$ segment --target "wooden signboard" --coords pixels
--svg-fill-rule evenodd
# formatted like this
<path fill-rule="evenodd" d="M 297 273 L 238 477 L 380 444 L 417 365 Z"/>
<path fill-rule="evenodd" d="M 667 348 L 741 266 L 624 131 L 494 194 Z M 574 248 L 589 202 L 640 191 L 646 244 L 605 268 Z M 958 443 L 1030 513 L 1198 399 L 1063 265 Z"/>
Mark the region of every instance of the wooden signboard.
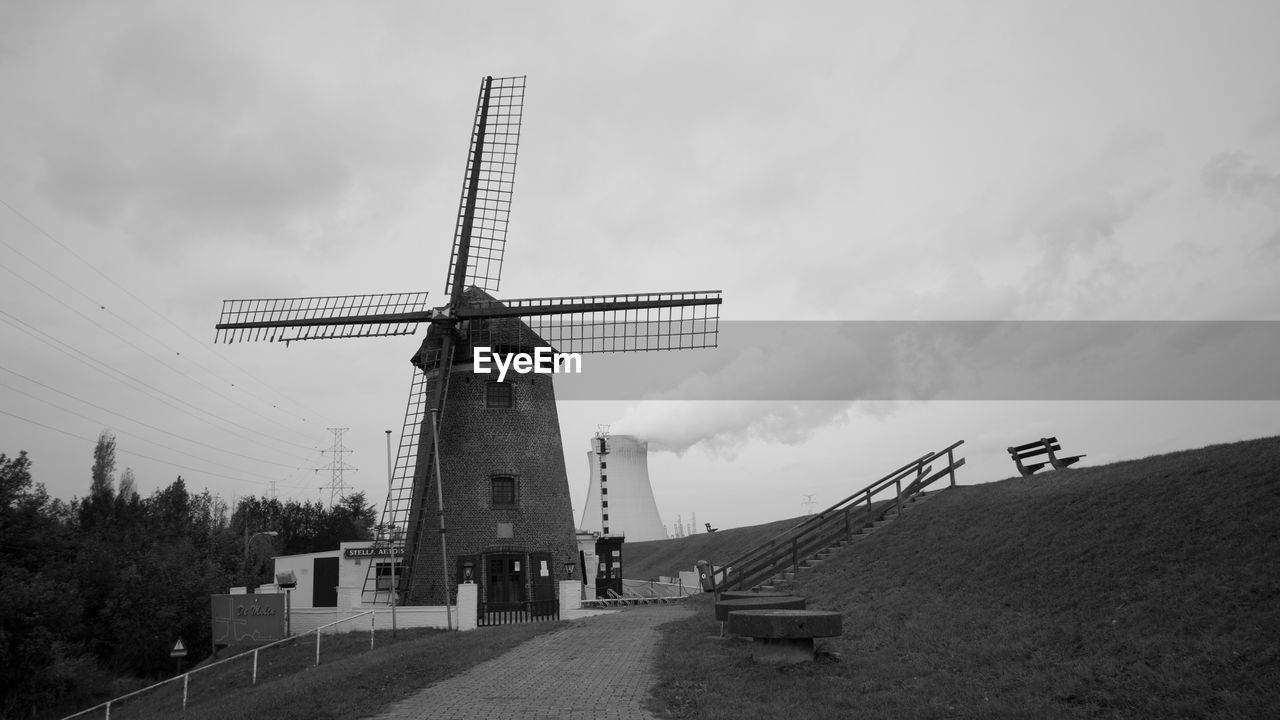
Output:
<path fill-rule="evenodd" d="M 213 645 L 217 647 L 240 645 L 256 645 L 275 641 L 285 638 L 285 594 L 242 594 L 238 595 L 220 594 L 211 596 Z"/>

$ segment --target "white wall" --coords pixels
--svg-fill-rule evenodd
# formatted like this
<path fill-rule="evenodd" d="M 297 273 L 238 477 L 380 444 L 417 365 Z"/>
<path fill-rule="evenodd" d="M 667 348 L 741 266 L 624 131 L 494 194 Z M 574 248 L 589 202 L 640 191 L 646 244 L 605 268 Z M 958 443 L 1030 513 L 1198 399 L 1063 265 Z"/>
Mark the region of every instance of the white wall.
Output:
<path fill-rule="evenodd" d="M 478 586 L 473 584 L 465 584 L 459 586 L 456 606 L 450 606 L 447 618 L 445 606 L 412 606 L 396 608 L 396 628 L 419 628 L 423 627 L 444 629 L 450 626 L 457 630 L 467 631 L 477 628 Z M 353 618 L 325 629 L 321 633 L 369 632 L 371 625 L 378 630 L 391 629 L 392 615 L 390 608 L 385 606 L 373 609 L 373 615 L 359 616 L 368 609 L 318 608 L 299 608 L 294 606 L 290 616 L 290 630 L 295 636 L 347 618 Z"/>

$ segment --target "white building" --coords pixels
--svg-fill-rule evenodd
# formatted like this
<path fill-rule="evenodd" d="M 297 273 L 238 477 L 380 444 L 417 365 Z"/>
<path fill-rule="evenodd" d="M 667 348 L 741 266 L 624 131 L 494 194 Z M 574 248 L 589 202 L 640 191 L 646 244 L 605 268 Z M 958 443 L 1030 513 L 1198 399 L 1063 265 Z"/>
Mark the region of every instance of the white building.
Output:
<path fill-rule="evenodd" d="M 388 548 L 370 541 L 341 543 L 337 550 L 273 558 L 275 577 L 291 571 L 296 582 L 295 587 L 288 591 L 292 634 L 296 635 L 334 622 L 333 632 L 390 628 L 393 621 L 387 591 L 391 586 L 391 559 Z M 429 627 L 471 630 L 478 626 L 479 595 L 476 583 L 460 583 L 452 606 L 396 606 L 396 623 L 400 627 Z M 576 581 L 561 581 L 558 593 L 561 611 L 580 608 L 581 583 Z M 285 592 L 275 584 L 258 586 L 257 593 Z M 371 564 L 373 575 L 369 591 L 364 591 Z M 373 583 L 385 591 L 374 598 Z M 401 571 L 397 561 L 395 570 L 398 577 Z"/>

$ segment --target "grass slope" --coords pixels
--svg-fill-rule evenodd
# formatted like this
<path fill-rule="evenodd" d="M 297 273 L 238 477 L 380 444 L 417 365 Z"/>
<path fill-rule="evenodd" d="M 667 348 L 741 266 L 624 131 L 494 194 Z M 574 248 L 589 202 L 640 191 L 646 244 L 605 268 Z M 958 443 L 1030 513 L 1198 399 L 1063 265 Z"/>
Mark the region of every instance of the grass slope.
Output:
<path fill-rule="evenodd" d="M 623 576 L 629 579 L 648 580 L 663 576 L 675 577 L 680 571 L 692 571 L 698 560 L 707 560 L 719 565 L 733 559 L 744 551 L 762 543 L 802 521 L 803 516 L 756 526 L 721 530 L 714 533 L 700 533 L 680 538 L 623 544 Z"/>
<path fill-rule="evenodd" d="M 274 720 L 336 720 L 371 716 L 423 688 L 504 653 L 536 635 L 564 628 L 565 621 L 482 628 L 464 633 L 422 629 L 400 630 L 400 641 L 391 641 L 389 631 L 377 631 L 376 647 L 370 651 L 367 631 L 323 636 L 320 666 L 314 666 L 314 636 L 300 638 L 298 643 L 261 651 L 257 685 L 251 684 L 251 661 L 246 658 L 191 675 L 187 711 L 182 713 L 182 684 L 180 680 L 112 707 L 111 720 L 159 720 L 180 717 L 184 720 L 270 718 Z M 101 710 L 83 717 L 101 718 Z"/>
<path fill-rule="evenodd" d="M 1270 438 L 948 490 L 803 576 L 793 590 L 807 597 L 810 607 L 842 611 L 844 636 L 819 643 L 841 657 L 779 670 L 753 665 L 746 641 L 719 639 L 709 603 L 692 619 L 665 627 L 658 704 L 669 717 L 707 718 L 800 716 L 808 718 L 886 718 L 1269 717 L 1280 705 L 1280 440 Z"/>

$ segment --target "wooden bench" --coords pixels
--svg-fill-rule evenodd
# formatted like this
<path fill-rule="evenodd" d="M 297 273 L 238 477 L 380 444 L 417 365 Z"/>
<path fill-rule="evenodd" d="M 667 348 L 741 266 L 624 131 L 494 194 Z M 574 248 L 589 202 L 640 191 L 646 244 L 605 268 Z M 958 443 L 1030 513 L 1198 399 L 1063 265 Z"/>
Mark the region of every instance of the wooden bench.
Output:
<path fill-rule="evenodd" d="M 839 612 L 816 610 L 784 609 L 760 609 L 756 610 L 733 610 L 728 615 L 729 632 L 753 639 L 752 659 L 758 663 L 778 665 L 812 661 L 814 657 L 814 638 L 842 635 L 842 617 Z"/>
<path fill-rule="evenodd" d="M 1030 476 L 1050 463 L 1055 469 L 1062 470 L 1086 456 L 1082 455 L 1067 457 L 1059 457 L 1056 453 L 1062 449 L 1056 437 L 1051 437 L 1021 445 L 1007 448 L 1021 476 L 1026 477 Z M 1033 458 L 1047 454 L 1047 461 L 1029 464 L 1022 461 Z"/>

